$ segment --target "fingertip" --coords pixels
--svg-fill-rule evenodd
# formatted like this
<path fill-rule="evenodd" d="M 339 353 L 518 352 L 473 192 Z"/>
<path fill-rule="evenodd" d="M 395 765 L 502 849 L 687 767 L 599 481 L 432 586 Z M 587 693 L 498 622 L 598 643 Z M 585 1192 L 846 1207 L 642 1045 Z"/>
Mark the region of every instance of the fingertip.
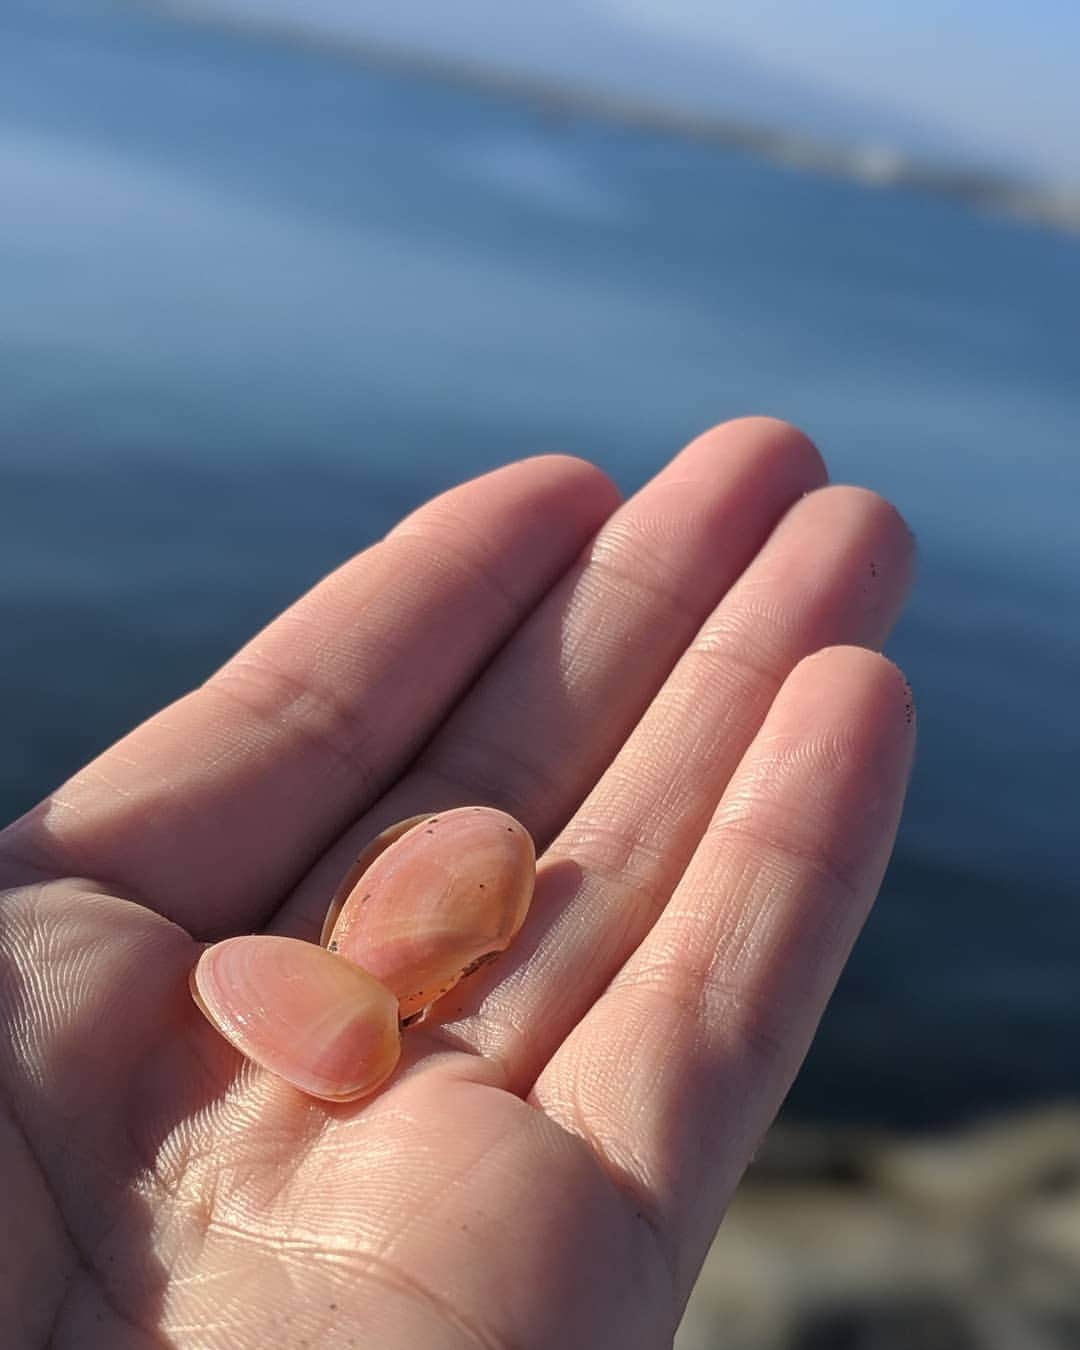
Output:
<path fill-rule="evenodd" d="M 695 438 L 687 448 L 714 454 L 750 453 L 769 462 L 772 471 L 790 479 L 795 495 L 812 491 L 828 483 L 828 469 L 823 457 L 815 443 L 807 434 L 790 422 L 768 415 L 746 415 L 713 425 Z"/>
<path fill-rule="evenodd" d="M 860 741 L 867 744 L 870 755 L 883 755 L 895 750 L 898 742 L 906 742 L 904 761 L 909 772 L 916 727 L 916 711 L 912 687 L 898 664 L 880 652 L 856 645 L 838 645 L 824 648 L 802 659 L 789 675 L 774 706 L 779 715 L 795 717 L 802 725 L 857 727 Z"/>
<path fill-rule="evenodd" d="M 607 472 L 590 460 L 580 456 L 559 452 L 549 452 L 528 457 L 517 463 L 534 471 L 541 471 L 546 475 L 563 480 L 579 489 L 583 489 L 609 500 L 613 509 L 623 498 L 617 485 Z"/>
<path fill-rule="evenodd" d="M 857 508 L 867 525 L 889 550 L 891 556 L 904 559 L 909 573 L 913 572 L 917 546 L 915 535 L 905 517 L 896 504 L 875 490 L 859 485 L 831 483 L 816 489 L 812 495 L 815 501 L 841 502 L 847 511 Z"/>
<path fill-rule="evenodd" d="M 542 476 L 545 487 L 555 496 L 562 511 L 578 520 L 583 527 L 595 531 L 622 505 L 623 495 L 613 479 L 595 463 L 582 457 L 559 453 L 549 453 L 521 461 L 527 470 Z"/>
<path fill-rule="evenodd" d="M 546 517 L 559 531 L 584 536 L 598 528 L 621 503 L 621 493 L 611 478 L 600 468 L 585 458 L 554 452 L 518 459 L 490 470 L 450 488 L 420 505 L 388 531 L 387 539 L 415 532 L 418 527 L 447 520 L 457 527 L 464 521 L 475 521 L 478 510 L 517 513 L 524 526 Z"/>
<path fill-rule="evenodd" d="M 525 483 L 534 488 L 571 492 L 576 500 L 582 499 L 602 505 L 608 513 L 619 505 L 622 499 L 622 494 L 612 478 L 596 464 L 581 456 L 559 452 L 548 452 L 524 457 L 497 468 L 482 477 Z"/>

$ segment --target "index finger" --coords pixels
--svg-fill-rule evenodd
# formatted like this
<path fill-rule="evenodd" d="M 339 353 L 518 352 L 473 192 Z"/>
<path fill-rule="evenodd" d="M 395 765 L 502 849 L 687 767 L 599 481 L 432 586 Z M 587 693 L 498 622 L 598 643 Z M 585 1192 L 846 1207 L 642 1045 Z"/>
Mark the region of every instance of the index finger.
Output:
<path fill-rule="evenodd" d="M 206 683 L 131 732 L 0 836 L 11 882 L 44 872 L 97 877 L 205 937 L 258 926 L 331 840 L 385 790 L 506 638 L 571 563 L 618 500 L 615 488 L 597 468 L 572 457 L 546 456 L 510 465 L 445 493 L 412 514 L 384 539 L 334 572 L 258 635 Z"/>

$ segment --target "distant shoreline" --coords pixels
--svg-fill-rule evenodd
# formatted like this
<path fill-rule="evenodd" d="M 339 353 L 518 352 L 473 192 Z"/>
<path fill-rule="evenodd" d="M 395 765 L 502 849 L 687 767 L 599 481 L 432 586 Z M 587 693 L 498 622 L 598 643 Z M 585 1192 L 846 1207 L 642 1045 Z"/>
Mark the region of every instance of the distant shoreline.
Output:
<path fill-rule="evenodd" d="M 359 38 L 332 37 L 280 20 L 257 21 L 213 12 L 194 0 L 127 0 L 133 7 L 235 33 L 256 33 L 271 40 L 284 41 L 388 71 L 437 81 L 527 104 L 553 117 L 584 117 L 754 155 L 779 165 L 854 181 L 873 187 L 900 189 L 950 200 L 987 214 L 1001 216 L 1080 236 L 1080 186 L 1057 187 L 986 169 L 921 161 L 885 147 L 844 147 L 826 141 L 717 115 L 702 114 L 548 79 L 408 50 Z"/>

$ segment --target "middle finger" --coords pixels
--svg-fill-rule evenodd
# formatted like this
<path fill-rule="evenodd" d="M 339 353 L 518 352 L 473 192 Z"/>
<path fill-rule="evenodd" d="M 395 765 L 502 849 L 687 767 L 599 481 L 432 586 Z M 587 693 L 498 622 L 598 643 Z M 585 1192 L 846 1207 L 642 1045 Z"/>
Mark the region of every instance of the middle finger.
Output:
<path fill-rule="evenodd" d="M 273 925 L 275 931 L 317 939 L 330 895 L 360 850 L 385 826 L 418 813 L 477 802 L 499 807 L 521 819 L 541 848 L 564 824 L 612 758 L 702 621 L 746 566 L 790 504 L 825 480 L 825 469 L 812 443 L 790 426 L 770 419 L 754 418 L 728 423 L 698 438 L 610 518 L 583 557 L 513 637 L 407 773 L 315 866 Z"/>

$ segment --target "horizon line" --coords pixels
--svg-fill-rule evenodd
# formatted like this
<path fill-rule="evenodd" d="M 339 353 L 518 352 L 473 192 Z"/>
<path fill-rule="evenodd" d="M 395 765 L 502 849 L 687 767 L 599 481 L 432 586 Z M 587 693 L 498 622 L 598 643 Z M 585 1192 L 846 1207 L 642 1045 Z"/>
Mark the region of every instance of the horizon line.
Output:
<path fill-rule="evenodd" d="M 238 35 L 249 34 L 375 68 L 492 95 L 531 106 L 549 115 L 586 118 L 753 155 L 778 165 L 858 182 L 877 189 L 897 189 L 951 200 L 985 214 L 1003 216 L 1069 234 L 1080 234 L 1080 184 L 1023 176 L 969 162 L 921 158 L 879 142 L 852 146 L 719 114 L 698 113 L 659 101 L 612 93 L 552 77 L 528 74 L 370 39 L 319 32 L 290 19 L 261 19 L 216 11 L 201 0 L 125 0 L 129 7 Z"/>

